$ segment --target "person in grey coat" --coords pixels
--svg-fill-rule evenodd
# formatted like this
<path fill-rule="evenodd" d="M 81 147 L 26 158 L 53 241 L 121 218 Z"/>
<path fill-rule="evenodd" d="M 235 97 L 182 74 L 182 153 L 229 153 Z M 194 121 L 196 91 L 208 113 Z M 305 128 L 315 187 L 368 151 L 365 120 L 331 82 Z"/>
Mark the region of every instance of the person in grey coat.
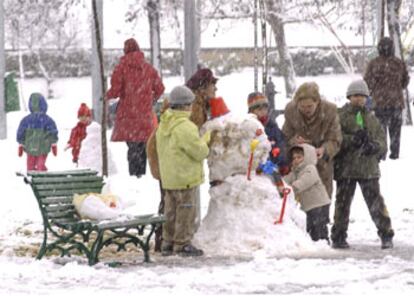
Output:
<path fill-rule="evenodd" d="M 317 159 L 316 149 L 310 145 L 305 143 L 293 146 L 289 151 L 289 156 L 291 160 L 291 171 L 284 179 L 285 182 L 292 186 L 296 199 L 300 204 L 302 210 L 306 212 L 307 219 L 306 224 L 307 231 L 312 239 L 315 241 L 323 239 L 329 242 L 327 225 L 329 221 L 328 211 L 325 208 L 330 206 L 330 199 L 319 175 L 316 167 Z"/>

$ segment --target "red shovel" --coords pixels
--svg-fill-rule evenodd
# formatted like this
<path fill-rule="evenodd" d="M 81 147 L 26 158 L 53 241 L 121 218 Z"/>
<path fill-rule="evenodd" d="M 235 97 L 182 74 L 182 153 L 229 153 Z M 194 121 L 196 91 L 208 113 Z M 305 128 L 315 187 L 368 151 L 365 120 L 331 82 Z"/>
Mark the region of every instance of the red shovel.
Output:
<path fill-rule="evenodd" d="M 285 210 L 286 205 L 287 197 L 291 190 L 290 188 L 284 188 L 282 192 L 283 192 L 283 199 L 281 211 L 279 217 L 280 218 L 273 223 L 275 224 L 282 224 Z"/>

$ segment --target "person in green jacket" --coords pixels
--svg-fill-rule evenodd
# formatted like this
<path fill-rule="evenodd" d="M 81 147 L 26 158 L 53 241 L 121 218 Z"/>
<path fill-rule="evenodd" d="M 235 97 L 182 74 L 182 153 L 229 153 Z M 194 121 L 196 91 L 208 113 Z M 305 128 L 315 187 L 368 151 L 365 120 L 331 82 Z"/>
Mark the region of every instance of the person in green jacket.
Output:
<path fill-rule="evenodd" d="M 200 138 L 198 127 L 189 119 L 193 102 L 195 97 L 191 90 L 185 86 L 177 86 L 171 91 L 169 101 L 170 108 L 163 113 L 156 134 L 156 148 L 159 161 L 159 168 L 162 187 L 165 191 L 165 204 L 164 213 L 167 219 L 163 227 L 163 239 L 161 251 L 165 257 L 174 253 L 184 256 L 202 256 L 204 252 L 192 245 L 191 241 L 195 231 L 195 199 L 200 186 L 204 181 L 203 162 L 209 153 L 208 143 L 210 136 L 209 132 Z"/>
<path fill-rule="evenodd" d="M 381 248 L 386 249 L 393 247 L 392 239 L 394 235 L 389 215 L 381 193 L 379 181 L 380 175 L 379 160 L 386 151 L 385 133 L 378 120 L 372 112 L 366 110 L 365 103 L 369 93 L 368 87 L 364 80 L 360 79 L 352 82 L 349 86 L 347 92 L 347 97 L 350 101 L 339 110 L 340 123 L 343 136 L 343 141 L 339 152 L 334 159 L 334 178 L 337 183 L 334 220 L 334 224 L 331 230 L 332 247 L 342 249 L 350 248 L 346 240 L 349 221 L 350 209 L 357 183 L 360 187 L 371 217 L 377 228 L 377 232 L 381 240 Z"/>

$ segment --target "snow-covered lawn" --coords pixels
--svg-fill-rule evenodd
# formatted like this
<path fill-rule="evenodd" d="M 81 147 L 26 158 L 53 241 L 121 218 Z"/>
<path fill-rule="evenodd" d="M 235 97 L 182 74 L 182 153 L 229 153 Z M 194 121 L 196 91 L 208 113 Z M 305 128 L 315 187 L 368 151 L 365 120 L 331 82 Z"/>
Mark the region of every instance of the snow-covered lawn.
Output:
<path fill-rule="evenodd" d="M 411 184 L 413 177 L 411 173 L 414 160 L 414 128 L 405 126 L 402 133 L 401 156 L 399 160 L 382 162 L 381 190 L 391 216 L 395 234 L 393 250 L 380 250 L 380 243 L 359 189 L 352 207 L 349 239 L 352 249 L 343 251 L 333 250 L 321 243 L 313 243 L 307 238 L 304 228 L 299 238 L 288 234 L 272 237 L 272 241 L 267 240 L 266 248 L 255 250 L 249 254 L 223 251 L 226 255 L 220 255 L 220 249 L 201 258 L 162 257 L 152 253 L 153 264 L 142 264 L 142 254 L 132 251 L 125 254 L 118 254 L 113 258 L 127 263 L 115 269 L 101 263 L 91 267 L 81 258 L 63 258 L 49 257 L 39 261 L 34 259 L 41 236 L 42 227 L 40 213 L 31 189 L 14 172 L 25 170 L 25 158 L 18 158 L 15 134 L 19 121 L 24 115 L 24 111 L 8 114 L 8 139 L 0 142 L 0 178 L 2 186 L 2 205 L 0 209 L 2 220 L 0 232 L 0 290 L 2 295 L 66 295 L 80 293 L 100 295 L 161 294 L 188 295 L 227 294 L 356 295 L 414 295 L 414 201 Z M 49 101 L 49 113 L 56 121 L 59 131 L 59 153 L 57 157 L 50 155 L 47 162 L 50 171 L 73 168 L 70 153 L 63 151 L 71 129 L 76 123 L 76 113 L 81 101 L 91 104 L 90 78 L 57 80 L 54 85 L 55 100 Z M 127 211 L 139 214 L 153 213 L 157 211 L 159 199 L 158 183 L 148 174 L 139 180 L 127 175 L 126 144 L 109 142 L 109 146 L 117 166 L 118 173 L 110 177 L 111 191 L 136 204 Z M 244 71 L 220 78 L 218 85 L 218 95 L 223 96 L 233 113 L 247 113 L 247 94 L 253 90 L 253 74 L 251 70 Z M 298 78 L 298 83 L 314 79 L 327 99 L 342 105 L 347 86 L 353 77 L 342 75 Z M 26 80 L 25 94 L 35 91 L 45 92 L 42 80 Z M 202 215 L 206 214 L 209 202 L 208 183 L 201 187 Z M 165 79 L 167 93 L 176 85 L 183 82 L 181 78 L 175 77 Z M 296 242 L 289 252 L 267 252 L 273 246 L 277 251 L 279 245 L 289 245 L 292 240 Z M 261 213 L 257 213 L 257 218 L 250 221 L 253 226 L 263 224 Z M 275 105 L 282 106 L 287 102 L 279 94 Z M 280 91 L 284 82 L 279 78 L 275 78 L 276 87 Z M 269 224 L 269 229 L 284 226 Z M 277 121 L 282 124 L 284 116 L 280 116 Z M 414 84 L 410 83 L 411 94 L 414 90 Z M 240 231 L 240 238 L 247 234 Z"/>

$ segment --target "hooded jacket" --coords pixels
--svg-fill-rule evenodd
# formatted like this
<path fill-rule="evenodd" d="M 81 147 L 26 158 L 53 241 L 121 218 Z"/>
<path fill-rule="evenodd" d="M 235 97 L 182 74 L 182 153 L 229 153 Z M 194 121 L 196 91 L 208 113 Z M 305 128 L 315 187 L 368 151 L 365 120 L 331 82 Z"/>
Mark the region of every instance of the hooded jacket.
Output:
<path fill-rule="evenodd" d="M 111 99 L 119 97 L 119 101 L 116 112 L 114 127 L 111 140 L 116 141 L 141 142 L 146 142 L 154 128 L 154 124 L 152 114 L 152 107 L 164 91 L 164 86 L 161 79 L 156 70 L 152 65 L 145 61 L 144 55 L 134 39 L 129 39 L 125 42 L 124 49 L 125 54 L 121 59 L 119 63 L 115 68 L 111 77 L 111 87 L 106 94 L 106 98 Z"/>
<path fill-rule="evenodd" d="M 323 146 L 325 149 L 326 156 L 318 160 L 317 166 L 319 174 L 327 189 L 329 195 L 333 194 L 332 193 L 333 163 L 333 159 L 339 150 L 342 140 L 341 129 L 336 105 L 321 99 L 312 119 L 309 123 L 300 112 L 298 108 L 298 102 L 295 98 L 293 101 L 288 103 L 285 108 L 285 122 L 282 129 L 288 148 L 295 144 L 295 137 L 300 136 L 310 141 L 308 142 L 315 147 L 319 147 Z M 307 92 L 309 90 L 303 90 Z"/>
<path fill-rule="evenodd" d="M 334 177 L 336 180 L 343 179 L 365 179 L 378 178 L 380 177 L 379 158 L 386 153 L 387 148 L 385 138 L 385 134 L 378 120 L 373 113 L 366 110 L 366 108 L 361 108 L 353 107 L 350 103 L 346 103 L 339 111 L 340 120 L 343 136 L 343 140 L 340 151 L 335 158 L 334 163 Z M 362 155 L 362 148 L 355 148 L 352 144 L 352 139 L 354 135 L 361 127 L 359 127 L 355 119 L 358 111 L 360 111 L 362 116 L 364 127 L 367 130 L 369 139 L 377 143 L 380 148 L 377 154 L 371 155 Z"/>
<path fill-rule="evenodd" d="M 297 145 L 291 147 L 302 147 L 304 151 L 304 161 L 297 167 L 292 169 L 292 171 L 283 179 L 293 188 L 296 198 L 299 202 L 302 210 L 306 212 L 312 209 L 330 204 L 330 200 L 316 168 L 317 158 L 315 149 L 312 145 L 305 144 Z"/>
<path fill-rule="evenodd" d="M 158 158 L 161 181 L 163 189 L 172 190 L 189 189 L 199 185 L 204 182 L 203 161 L 208 155 L 209 149 L 206 143 L 200 138 L 197 126 L 189 120 L 190 112 L 168 109 L 162 114 L 160 123 L 156 133 L 156 147 Z"/>
<path fill-rule="evenodd" d="M 366 81 L 376 107 L 381 108 L 397 108 L 402 110 L 404 107 L 404 101 L 403 90 L 408 86 L 409 80 L 409 76 L 405 65 L 402 60 L 394 56 L 394 46 L 392 40 L 386 37 L 381 40 L 378 45 L 378 50 L 379 56 L 370 61 L 365 72 L 364 79 Z"/>
<path fill-rule="evenodd" d="M 46 114 L 48 107 L 46 100 L 40 93 L 32 93 L 29 99 L 29 109 L 31 113 L 23 118 L 20 123 L 17 132 L 17 142 L 23 146 L 26 153 L 33 156 L 46 155 L 50 152 L 51 145 L 58 141 L 58 131 L 54 120 Z"/>

